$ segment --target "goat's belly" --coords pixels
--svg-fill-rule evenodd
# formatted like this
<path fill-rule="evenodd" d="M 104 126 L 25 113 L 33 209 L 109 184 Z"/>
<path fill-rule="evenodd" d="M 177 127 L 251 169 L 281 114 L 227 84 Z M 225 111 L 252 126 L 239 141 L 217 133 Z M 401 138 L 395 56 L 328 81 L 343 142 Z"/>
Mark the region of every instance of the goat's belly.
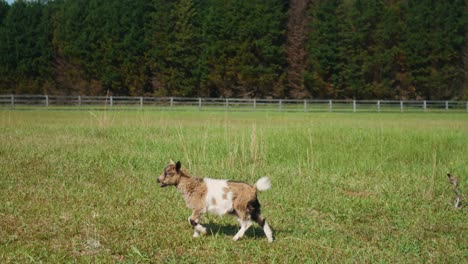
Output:
<path fill-rule="evenodd" d="M 213 204 L 208 204 L 206 208 L 206 211 L 209 213 L 219 215 L 221 216 L 227 214 L 227 213 L 232 211 L 232 202 L 224 201 L 226 202 L 220 201 L 218 201 L 215 205 Z"/>

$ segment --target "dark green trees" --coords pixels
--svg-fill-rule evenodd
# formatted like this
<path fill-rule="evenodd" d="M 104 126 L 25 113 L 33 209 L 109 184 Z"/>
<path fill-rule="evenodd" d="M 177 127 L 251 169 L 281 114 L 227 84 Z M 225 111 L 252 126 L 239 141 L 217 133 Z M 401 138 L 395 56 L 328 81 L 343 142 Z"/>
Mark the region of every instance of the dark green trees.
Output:
<path fill-rule="evenodd" d="M 0 0 L 0 93 L 98 94 L 221 97 L 258 97 L 388 99 L 457 99 L 466 97 L 468 72 L 467 17 L 467 5 L 465 0 L 422 1 L 408 0 L 319 0 L 315 1 L 305 0 L 282 1 L 278 0 L 178 0 L 174 1 L 152 0 L 94 0 L 16 1 L 10 5 Z"/>
<path fill-rule="evenodd" d="M 10 8 L 3 0 L 0 4 L 0 20 L 2 23 L 0 27 L 0 88 L 3 93 L 24 93 L 28 94 L 35 93 L 43 94 L 48 92 L 51 87 L 52 75 L 52 61 L 53 51 L 52 44 L 50 40 L 52 34 L 50 25 L 51 17 L 50 10 L 45 4 L 40 1 L 35 2 L 17 1 Z"/>
<path fill-rule="evenodd" d="M 274 0 L 264 1 L 253 0 L 249 1 L 229 1 L 211 0 L 204 4 L 206 12 L 202 19 L 202 29 L 203 51 L 201 55 L 202 63 L 202 89 L 206 96 L 241 97 L 262 97 L 272 95 L 273 89 L 279 82 L 285 66 L 284 45 L 285 8 L 281 1 Z"/>
<path fill-rule="evenodd" d="M 461 50 L 464 40 L 464 25 L 466 22 L 466 5 L 465 1 L 431 1 L 426 0 L 422 1 L 412 1 L 400 3 L 406 14 L 407 25 L 404 35 L 405 39 L 402 44 L 404 50 L 407 57 L 408 70 L 412 79 L 412 82 L 415 87 L 417 95 L 423 98 L 434 99 L 440 98 L 445 99 L 451 98 L 459 95 L 459 89 L 462 85 L 463 79 L 463 68 L 460 67 L 461 61 Z"/>
<path fill-rule="evenodd" d="M 320 1 L 311 8 L 312 19 L 309 46 L 309 65 L 305 77 L 307 87 L 315 97 L 353 98 L 360 99 L 374 98 L 403 99 L 444 99 L 460 97 L 464 80 L 461 53 L 464 40 L 464 25 L 466 21 L 466 5 L 464 1 L 372 1 L 360 0 L 348 1 L 335 0 L 331 1 Z"/>
<path fill-rule="evenodd" d="M 198 1 L 186 0 L 172 1 L 106 1 L 85 0 L 57 2 L 58 10 L 54 18 L 54 45 L 57 49 L 55 59 L 69 74 L 58 73 L 58 85 L 68 87 L 76 93 L 103 93 L 109 91 L 115 94 L 149 94 L 163 96 L 256 96 L 261 97 L 271 95 L 271 87 L 276 86 L 282 74 L 284 66 L 283 44 L 284 40 L 285 6 L 279 0 L 261 1 L 224 1 L 216 0 Z"/>
<path fill-rule="evenodd" d="M 86 93 L 104 93 L 109 91 L 115 94 L 127 94 L 138 95 L 149 89 L 151 75 L 148 74 L 148 63 L 145 55 L 150 46 L 150 41 L 147 36 L 146 24 L 150 17 L 152 6 L 145 1 L 139 0 L 120 1 L 116 0 L 103 1 L 95 0 L 85 0 L 81 1 L 65 1 L 57 4 L 58 8 L 54 18 L 54 44 L 57 50 L 55 59 L 64 70 L 70 73 L 65 76 L 61 76 L 59 85 L 73 87 L 75 92 Z"/>
<path fill-rule="evenodd" d="M 163 70 L 166 90 L 167 94 L 181 96 L 191 96 L 198 93 L 200 80 L 199 71 L 199 60 L 198 56 L 201 52 L 201 39 L 199 22 L 196 9 L 192 0 L 180 0 L 173 8 L 170 13 L 172 24 L 171 26 L 172 30 L 168 37 L 170 42 L 166 43 L 167 55 L 165 59 L 167 63 Z"/>

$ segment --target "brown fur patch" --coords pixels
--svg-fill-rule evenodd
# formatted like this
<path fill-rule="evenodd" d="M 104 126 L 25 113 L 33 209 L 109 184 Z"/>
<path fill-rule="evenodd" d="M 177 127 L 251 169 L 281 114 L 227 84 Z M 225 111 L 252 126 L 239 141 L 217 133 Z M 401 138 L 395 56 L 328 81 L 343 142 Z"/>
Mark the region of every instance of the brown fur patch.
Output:
<path fill-rule="evenodd" d="M 186 203 L 187 207 L 193 210 L 202 210 L 205 206 L 205 199 L 207 191 L 207 186 L 203 179 L 183 175 L 180 179 L 179 183 L 177 186 L 177 188 L 182 194 Z"/>
<path fill-rule="evenodd" d="M 230 189 L 226 187 L 223 187 L 223 192 L 222 199 L 227 200 L 228 198 L 228 194 L 230 191 Z"/>
<path fill-rule="evenodd" d="M 233 192 L 233 208 L 237 213 L 240 219 L 245 220 L 249 219 L 250 215 L 252 212 L 252 208 L 250 208 L 249 204 L 257 199 L 256 192 L 256 188 L 248 184 L 240 182 L 234 182 L 228 181 L 229 190 Z"/>
<path fill-rule="evenodd" d="M 217 203 L 215 198 L 213 197 L 211 200 L 212 205 L 216 205 Z"/>

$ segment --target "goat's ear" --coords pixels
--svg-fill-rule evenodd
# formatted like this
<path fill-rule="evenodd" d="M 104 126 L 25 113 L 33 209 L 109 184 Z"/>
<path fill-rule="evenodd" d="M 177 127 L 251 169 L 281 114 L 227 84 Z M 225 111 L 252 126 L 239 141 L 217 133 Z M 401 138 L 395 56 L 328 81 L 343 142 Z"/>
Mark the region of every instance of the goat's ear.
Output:
<path fill-rule="evenodd" d="M 175 164 L 176 166 L 176 172 L 179 172 L 181 167 L 181 162 L 179 161 Z"/>
<path fill-rule="evenodd" d="M 175 165 L 175 163 L 171 158 L 169 164 L 170 165 Z"/>

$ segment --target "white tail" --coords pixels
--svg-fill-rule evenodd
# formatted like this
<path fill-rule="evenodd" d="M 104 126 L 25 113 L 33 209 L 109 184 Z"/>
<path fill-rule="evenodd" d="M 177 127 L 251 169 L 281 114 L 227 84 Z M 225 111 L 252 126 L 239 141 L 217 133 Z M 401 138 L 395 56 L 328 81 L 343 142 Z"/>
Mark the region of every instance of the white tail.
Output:
<path fill-rule="evenodd" d="M 262 177 L 255 183 L 255 187 L 256 187 L 258 191 L 265 191 L 271 188 L 271 183 L 268 177 Z"/>

